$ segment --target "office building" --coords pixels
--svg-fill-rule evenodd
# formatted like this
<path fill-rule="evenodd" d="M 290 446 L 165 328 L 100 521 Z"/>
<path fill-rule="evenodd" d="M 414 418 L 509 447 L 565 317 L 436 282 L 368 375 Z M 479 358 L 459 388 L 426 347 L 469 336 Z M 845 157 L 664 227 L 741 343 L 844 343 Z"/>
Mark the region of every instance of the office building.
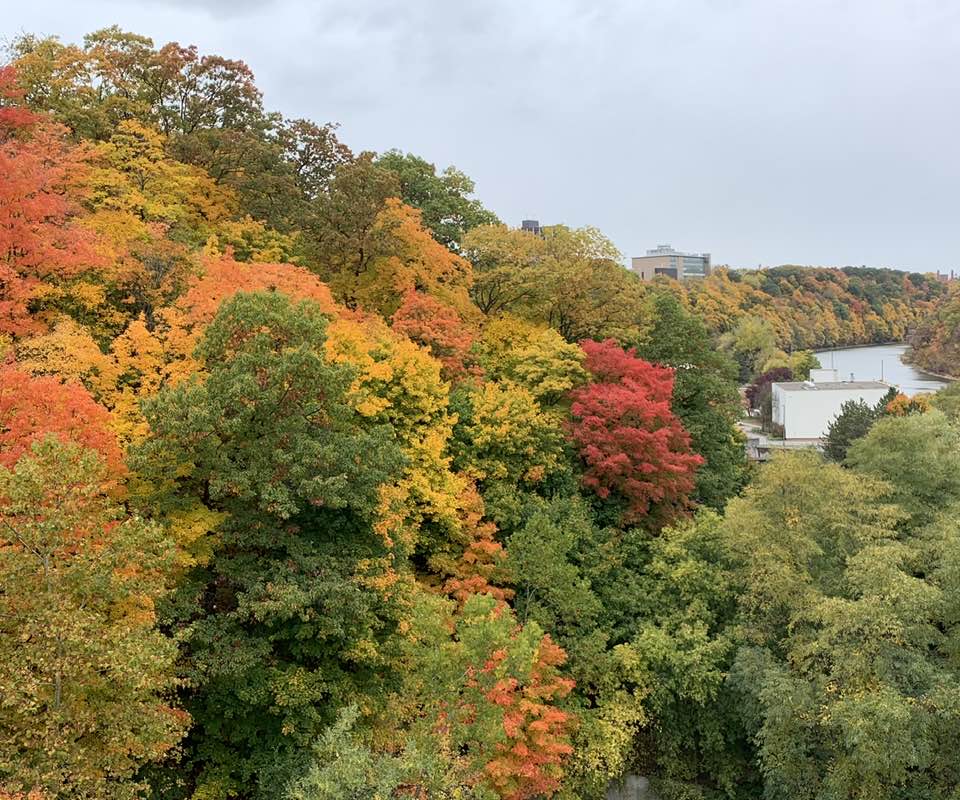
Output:
<path fill-rule="evenodd" d="M 643 280 L 651 280 L 660 274 L 678 280 L 702 278 L 710 274 L 711 268 L 710 253 L 687 253 L 681 252 L 668 245 L 659 245 L 656 249 L 648 250 L 645 256 L 633 257 L 631 267 Z"/>

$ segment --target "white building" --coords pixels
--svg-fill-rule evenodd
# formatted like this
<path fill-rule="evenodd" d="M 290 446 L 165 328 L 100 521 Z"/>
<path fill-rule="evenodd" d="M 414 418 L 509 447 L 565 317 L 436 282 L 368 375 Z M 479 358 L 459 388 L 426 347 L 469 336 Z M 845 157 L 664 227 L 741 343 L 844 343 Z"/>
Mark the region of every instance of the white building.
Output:
<path fill-rule="evenodd" d="M 802 439 L 815 440 L 826 436 L 830 424 L 840 412 L 843 403 L 860 400 L 871 406 L 875 405 L 889 392 L 890 385 L 877 381 L 838 381 L 836 369 L 811 370 L 811 379 L 803 382 L 772 383 L 772 422 L 781 428 L 785 439 Z"/>

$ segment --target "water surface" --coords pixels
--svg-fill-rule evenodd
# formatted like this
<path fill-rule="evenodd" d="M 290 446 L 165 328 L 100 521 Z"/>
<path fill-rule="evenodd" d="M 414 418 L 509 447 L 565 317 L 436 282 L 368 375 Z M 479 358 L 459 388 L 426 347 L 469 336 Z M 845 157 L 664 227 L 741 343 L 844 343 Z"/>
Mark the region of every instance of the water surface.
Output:
<path fill-rule="evenodd" d="M 824 368 L 837 368 L 840 380 L 850 380 L 852 375 L 854 380 L 882 380 L 897 386 L 904 393 L 910 395 L 927 392 L 934 392 L 947 385 L 946 381 L 902 362 L 902 357 L 907 349 L 907 345 L 891 344 L 820 351 L 815 354 Z"/>

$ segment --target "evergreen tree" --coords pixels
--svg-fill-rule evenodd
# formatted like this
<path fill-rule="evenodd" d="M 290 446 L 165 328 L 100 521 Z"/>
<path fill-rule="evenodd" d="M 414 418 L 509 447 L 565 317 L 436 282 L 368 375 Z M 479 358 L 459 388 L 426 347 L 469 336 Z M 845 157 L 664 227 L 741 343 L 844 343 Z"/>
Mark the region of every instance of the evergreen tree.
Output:
<path fill-rule="evenodd" d="M 867 434 L 880 415 L 877 408 L 868 406 L 863 399 L 845 401 L 838 415 L 829 424 L 827 434 L 824 439 L 824 454 L 832 461 L 839 463 L 844 463 L 851 444 Z"/>

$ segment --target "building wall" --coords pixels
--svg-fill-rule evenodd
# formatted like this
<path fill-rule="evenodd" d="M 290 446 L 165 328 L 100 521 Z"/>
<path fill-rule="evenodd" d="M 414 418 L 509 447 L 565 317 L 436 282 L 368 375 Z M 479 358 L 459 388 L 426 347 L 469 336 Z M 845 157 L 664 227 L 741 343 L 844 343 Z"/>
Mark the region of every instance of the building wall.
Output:
<path fill-rule="evenodd" d="M 638 274 L 642 280 L 652 280 L 657 274 L 665 274 L 678 279 L 704 277 L 710 273 L 710 260 L 708 255 L 690 255 L 677 252 L 671 253 L 633 257 L 631 261 L 632 270 Z"/>
<path fill-rule="evenodd" d="M 772 409 L 773 422 L 783 427 L 785 439 L 817 439 L 825 436 L 831 423 L 840 412 L 843 403 L 852 400 L 862 400 L 872 406 L 879 402 L 887 393 L 888 388 L 864 389 L 842 389 L 787 391 L 777 384 L 773 384 Z"/>

